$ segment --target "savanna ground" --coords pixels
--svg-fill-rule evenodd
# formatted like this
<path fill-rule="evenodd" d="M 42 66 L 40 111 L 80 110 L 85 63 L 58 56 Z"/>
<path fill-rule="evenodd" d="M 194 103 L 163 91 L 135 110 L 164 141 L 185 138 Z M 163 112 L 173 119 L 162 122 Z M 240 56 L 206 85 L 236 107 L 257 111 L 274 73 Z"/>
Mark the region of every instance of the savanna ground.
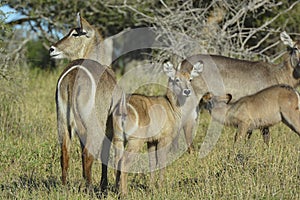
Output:
<path fill-rule="evenodd" d="M 0 135 L 1 143 L 0 170 L 0 199 L 96 199 L 98 195 L 101 167 L 100 163 L 96 162 L 93 166 L 93 185 L 94 189 L 90 192 L 85 192 L 84 182 L 81 175 L 81 164 L 79 142 L 75 139 L 73 144 L 70 168 L 68 179 L 69 183 L 65 188 L 61 183 L 60 150 L 57 138 L 55 102 L 55 88 L 56 82 L 62 69 L 54 71 L 42 71 L 36 70 L 23 73 L 26 79 L 12 84 L 18 84 L 19 90 L 11 92 L 16 94 L 1 97 L 0 111 L 1 129 Z M 191 154 L 185 153 L 177 160 L 167 167 L 165 177 L 165 185 L 159 189 L 150 190 L 148 186 L 149 180 L 149 174 L 130 174 L 129 179 L 129 192 L 128 199 L 271 199 L 300 199 L 300 137 L 281 124 L 274 126 L 271 130 L 271 141 L 269 149 L 264 145 L 260 133 L 255 131 L 251 139 L 251 148 L 245 157 L 244 165 L 227 156 L 232 152 L 234 129 L 225 128 L 215 147 L 207 157 L 200 159 L 197 153 Z M 198 150 L 204 138 L 210 119 L 207 113 L 203 112 L 200 119 L 200 123 L 194 143 Z M 109 174 L 109 187 L 107 199 L 116 199 L 117 195 L 113 191 L 114 176 L 111 168 Z"/>

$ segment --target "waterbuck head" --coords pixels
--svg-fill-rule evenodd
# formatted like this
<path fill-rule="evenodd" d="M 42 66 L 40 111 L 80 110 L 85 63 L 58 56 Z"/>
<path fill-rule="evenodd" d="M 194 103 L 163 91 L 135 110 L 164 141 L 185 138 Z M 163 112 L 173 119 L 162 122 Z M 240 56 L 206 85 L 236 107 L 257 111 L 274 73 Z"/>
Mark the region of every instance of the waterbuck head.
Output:
<path fill-rule="evenodd" d="M 49 50 L 50 57 L 57 59 L 66 58 L 73 60 L 81 58 L 87 58 L 92 59 L 93 54 L 97 50 L 99 54 L 99 45 L 102 40 L 101 36 L 96 29 L 91 26 L 85 19 L 81 17 L 78 12 L 77 19 L 78 27 L 71 29 L 68 34 L 56 43 L 51 46 Z"/>
<path fill-rule="evenodd" d="M 212 112 L 213 109 L 226 109 L 227 105 L 231 100 L 232 99 L 232 95 L 231 94 L 227 94 L 223 96 L 217 96 L 210 92 L 206 92 L 208 93 L 204 94 L 200 101 L 199 105 L 200 107 L 204 107 L 206 109 L 210 112 Z"/>
<path fill-rule="evenodd" d="M 298 71 L 300 71 L 300 41 L 293 41 L 289 35 L 288 35 L 285 31 L 280 34 L 280 37 L 284 44 L 288 46 L 288 50 L 290 54 L 290 62 L 293 68 L 294 68 Z"/>
<path fill-rule="evenodd" d="M 183 70 L 184 71 L 178 70 L 176 70 L 171 62 L 167 62 L 163 64 L 164 68 L 164 71 L 169 78 L 168 84 L 168 88 L 175 94 L 177 98 L 182 99 L 183 97 L 183 99 L 192 95 L 193 90 L 192 89 L 191 81 L 192 81 L 194 77 L 199 76 L 199 75 L 203 70 L 203 64 L 199 62 L 195 64 L 194 68 L 190 72 Z"/>

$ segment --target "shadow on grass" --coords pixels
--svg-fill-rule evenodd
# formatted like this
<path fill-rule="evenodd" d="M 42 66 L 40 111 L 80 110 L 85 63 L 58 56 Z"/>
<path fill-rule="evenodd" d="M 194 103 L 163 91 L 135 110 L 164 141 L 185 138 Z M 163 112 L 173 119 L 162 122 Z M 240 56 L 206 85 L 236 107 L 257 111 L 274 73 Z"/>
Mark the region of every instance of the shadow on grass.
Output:
<path fill-rule="evenodd" d="M 50 176 L 45 179 L 38 178 L 33 175 L 29 175 L 25 174 L 20 176 L 16 178 L 12 182 L 8 182 L 0 185 L 0 197 L 13 198 L 17 197 L 20 191 L 25 191 L 30 194 L 34 194 L 38 191 L 43 191 L 50 194 L 54 191 L 65 190 L 75 193 L 83 193 L 93 198 L 105 198 L 109 192 L 115 193 L 116 191 L 113 185 L 108 185 L 107 189 L 104 191 L 100 189 L 100 184 L 96 183 L 89 187 L 84 184 L 82 180 L 75 183 L 68 183 L 67 186 L 62 185 L 61 180 L 54 176 Z"/>
<path fill-rule="evenodd" d="M 11 183 L 3 184 L 0 185 L 0 189 L 1 191 L 10 190 L 14 191 L 22 189 L 29 190 L 27 191 L 31 192 L 34 190 L 38 190 L 42 189 L 49 192 L 54 188 L 57 188 L 57 186 L 61 186 L 60 182 L 58 181 L 56 177 L 48 177 L 48 179 L 44 179 L 42 180 L 34 178 L 36 177 L 25 175 L 21 175 L 19 178 L 12 182 Z"/>

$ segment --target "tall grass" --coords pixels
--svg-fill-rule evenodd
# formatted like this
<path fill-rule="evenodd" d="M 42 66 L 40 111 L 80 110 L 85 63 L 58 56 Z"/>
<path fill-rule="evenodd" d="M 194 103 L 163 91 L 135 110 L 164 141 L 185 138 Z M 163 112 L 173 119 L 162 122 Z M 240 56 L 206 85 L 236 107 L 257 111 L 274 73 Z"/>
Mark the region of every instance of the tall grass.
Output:
<path fill-rule="evenodd" d="M 56 82 L 61 70 L 50 72 L 34 70 L 26 73 L 24 78 L 21 82 L 19 90 L 13 91 L 11 96 L 1 96 L 0 108 L 1 120 L 0 134 L 1 144 L 0 167 L 0 199 L 96 199 L 98 194 L 101 166 L 97 161 L 93 167 L 93 184 L 95 191 L 86 192 L 81 174 L 80 150 L 78 141 L 74 140 L 72 151 L 70 169 L 68 178 L 69 182 L 68 186 L 63 187 L 60 178 L 60 151 L 57 139 L 55 105 L 54 97 Z M 255 131 L 251 139 L 249 148 L 243 163 L 237 162 L 231 156 L 233 143 L 234 129 L 225 127 L 216 146 L 208 156 L 202 159 L 198 157 L 197 151 L 191 155 L 185 153 L 177 160 L 167 167 L 165 185 L 160 188 L 150 190 L 148 186 L 149 180 L 149 174 L 129 174 L 129 192 L 128 199 L 267 199 L 300 199 L 300 137 L 281 124 L 274 126 L 271 130 L 271 141 L 269 149 L 265 146 L 259 132 Z M 209 121 L 209 115 L 204 111 L 199 119 L 200 123 L 194 143 L 198 150 L 204 138 Z M 109 174 L 109 188 L 107 199 L 116 199 L 117 195 L 113 191 L 114 176 L 111 168 Z"/>

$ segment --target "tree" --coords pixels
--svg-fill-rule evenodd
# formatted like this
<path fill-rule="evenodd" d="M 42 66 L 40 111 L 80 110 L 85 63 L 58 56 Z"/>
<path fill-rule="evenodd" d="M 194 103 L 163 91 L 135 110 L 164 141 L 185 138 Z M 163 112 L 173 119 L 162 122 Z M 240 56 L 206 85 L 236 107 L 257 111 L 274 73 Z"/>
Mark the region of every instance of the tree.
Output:
<path fill-rule="evenodd" d="M 26 52 L 27 64 L 28 62 L 29 66 L 33 68 L 37 67 L 43 69 L 53 68 L 54 66 L 54 61 L 50 59 L 49 55 L 48 54 L 48 50 L 43 46 L 43 42 L 44 41 L 35 39 L 28 42 L 26 46 L 27 51 Z"/>
<path fill-rule="evenodd" d="M 20 59 L 20 52 L 24 49 L 22 48 L 27 42 L 29 40 L 23 37 L 19 41 L 15 36 L 19 34 L 13 31 L 12 27 L 5 23 L 7 16 L 6 14 L 0 11 L 0 30 L 1 28 L 0 37 L 0 84 L 1 88 L 0 93 L 0 133 L 11 133 L 12 128 L 17 128 L 13 130 L 21 130 L 20 123 L 22 119 L 20 114 L 21 110 L 20 103 L 22 105 L 21 98 L 24 93 L 24 82 L 26 81 L 24 78 L 23 73 L 18 71 L 17 63 Z M 0 2 L 0 6 L 4 5 Z"/>
<path fill-rule="evenodd" d="M 274 61 L 280 56 L 282 48 L 279 41 L 279 33 L 284 30 L 291 32 L 300 32 L 299 24 L 300 18 L 297 14 L 300 8 L 299 0 L 295 1 L 281 0 L 283 1 L 267 0 L 241 0 L 233 1 L 217 0 L 209 1 L 205 0 L 201 1 L 191 0 L 180 1 L 170 0 L 146 0 L 142 1 L 136 0 L 132 0 L 82 1 L 78 0 L 69 2 L 56 0 L 28 0 L 27 2 L 16 0 L 12 0 L 7 4 L 27 17 L 10 22 L 11 25 L 26 23 L 40 37 L 45 39 L 44 47 L 56 41 L 59 37 L 59 33 L 65 33 L 74 22 L 75 14 L 80 11 L 84 17 L 98 27 L 105 37 L 113 35 L 127 28 L 131 28 L 145 26 L 154 27 L 158 32 L 158 38 L 170 38 L 164 42 L 167 42 L 170 48 L 165 50 L 185 57 L 195 53 L 207 53 L 220 54 L 228 56 L 249 59 L 265 59 L 270 61 Z"/>
<path fill-rule="evenodd" d="M 287 28 L 292 31 L 300 31 L 299 27 L 295 26 L 295 21 L 300 22 L 300 19 L 296 13 L 299 8 L 299 1 L 285 1 L 257 0 L 247 1 L 243 0 L 233 1 L 194 1 L 190 0 L 186 1 L 181 1 L 161 0 L 158 2 L 162 5 L 155 15 L 147 15 L 147 12 L 139 11 L 137 4 L 126 4 L 125 7 L 139 14 L 142 20 L 150 24 L 158 30 L 161 37 L 168 38 L 169 51 L 185 57 L 195 53 L 210 53 L 248 59 L 265 59 L 271 61 L 275 61 L 280 55 L 279 47 L 281 43 L 279 41 L 279 33 Z M 293 15 L 293 21 L 286 20 L 289 15 Z M 291 21 L 294 25 L 291 29 Z M 123 5 L 118 8 L 123 8 Z M 285 19 L 284 23 L 281 21 Z"/>

